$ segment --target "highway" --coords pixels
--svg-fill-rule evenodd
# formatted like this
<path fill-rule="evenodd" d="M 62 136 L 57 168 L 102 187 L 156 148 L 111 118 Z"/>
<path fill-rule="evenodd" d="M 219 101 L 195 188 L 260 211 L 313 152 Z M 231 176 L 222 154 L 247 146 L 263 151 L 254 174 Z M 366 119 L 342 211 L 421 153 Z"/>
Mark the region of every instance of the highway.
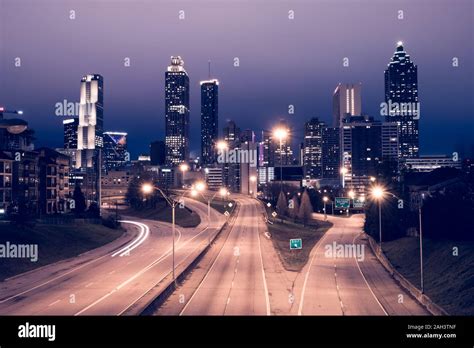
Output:
<path fill-rule="evenodd" d="M 270 315 L 269 297 L 264 270 L 260 245 L 260 234 L 264 225 L 258 201 L 240 196 L 236 200 L 240 206 L 237 218 L 221 250 L 202 281 L 179 314 L 184 315 Z"/>
<path fill-rule="evenodd" d="M 364 221 L 363 215 L 359 214 L 348 218 L 328 216 L 328 220 L 335 225 L 325 234 L 313 250 L 309 262 L 303 270 L 301 275 L 304 276 L 300 289 L 300 298 L 298 309 L 298 315 L 430 315 L 427 311 L 405 292 L 393 279 L 373 255 L 366 241 L 361 240 L 361 234 Z M 355 250 L 363 251 L 363 254 L 328 254 L 329 247 L 334 245 L 349 246 L 356 246 Z"/>
<path fill-rule="evenodd" d="M 0 315 L 122 315 L 161 280 L 171 273 L 172 265 L 171 251 L 172 243 L 171 224 L 147 220 L 135 221 L 129 217 L 124 219 L 123 226 L 127 228 L 126 235 L 109 244 L 76 257 L 57 263 L 8 279 L 0 284 Z M 225 216 L 211 209 L 211 220 L 207 219 L 207 206 L 202 203 L 186 198 L 186 205 L 201 216 L 201 224 L 195 228 L 176 228 L 176 264 L 191 261 L 189 256 L 199 248 L 205 248 L 210 234 L 214 234 L 225 221 Z"/>

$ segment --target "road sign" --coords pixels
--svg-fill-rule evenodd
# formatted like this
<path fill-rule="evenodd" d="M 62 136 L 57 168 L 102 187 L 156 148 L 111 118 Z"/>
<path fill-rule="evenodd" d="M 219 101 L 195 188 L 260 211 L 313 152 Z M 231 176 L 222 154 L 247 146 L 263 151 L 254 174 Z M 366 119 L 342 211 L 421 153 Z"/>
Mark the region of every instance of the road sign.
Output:
<path fill-rule="evenodd" d="M 267 204 L 267 207 L 271 207 L 271 203 L 269 201 Z"/>
<path fill-rule="evenodd" d="M 336 197 L 335 200 L 335 208 L 341 208 L 346 209 L 350 208 L 350 199 L 345 197 Z"/>
<path fill-rule="evenodd" d="M 290 239 L 290 249 L 302 249 L 302 239 Z"/>
<path fill-rule="evenodd" d="M 233 205 L 230 201 L 228 204 L 229 207 L 232 207 Z"/>
<path fill-rule="evenodd" d="M 229 215 L 230 215 L 228 211 L 225 211 L 224 214 L 227 218 Z"/>
<path fill-rule="evenodd" d="M 277 214 L 276 212 L 273 212 L 272 215 L 274 218 L 278 215 Z"/>
<path fill-rule="evenodd" d="M 363 208 L 365 203 L 365 200 L 361 200 L 360 198 L 354 198 L 353 203 L 353 207 L 356 208 Z"/>

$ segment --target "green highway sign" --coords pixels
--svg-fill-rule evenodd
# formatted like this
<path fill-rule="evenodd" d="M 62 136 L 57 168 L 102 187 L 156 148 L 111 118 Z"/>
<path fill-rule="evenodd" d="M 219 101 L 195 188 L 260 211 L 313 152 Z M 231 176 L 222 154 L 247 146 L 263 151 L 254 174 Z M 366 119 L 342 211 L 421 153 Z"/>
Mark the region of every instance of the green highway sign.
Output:
<path fill-rule="evenodd" d="M 290 249 L 302 249 L 302 239 L 290 239 Z"/>
<path fill-rule="evenodd" d="M 335 208 L 341 208 L 346 209 L 350 208 L 350 199 L 345 197 L 336 197 L 335 200 Z"/>

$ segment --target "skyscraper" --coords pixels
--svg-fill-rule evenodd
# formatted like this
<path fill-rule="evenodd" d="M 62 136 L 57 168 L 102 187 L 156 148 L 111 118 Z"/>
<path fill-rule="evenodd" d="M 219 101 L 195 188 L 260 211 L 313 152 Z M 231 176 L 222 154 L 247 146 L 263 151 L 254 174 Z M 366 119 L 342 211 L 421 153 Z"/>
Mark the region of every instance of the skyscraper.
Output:
<path fill-rule="evenodd" d="M 81 81 L 80 98 L 79 121 L 77 136 L 77 147 L 76 168 L 93 168 L 96 164 L 98 154 L 97 150 L 103 148 L 103 77 L 98 74 L 90 74 L 83 77 Z"/>
<path fill-rule="evenodd" d="M 64 149 L 77 149 L 77 136 L 79 120 L 78 118 L 73 118 L 71 119 L 67 119 L 63 120 L 64 134 Z"/>
<path fill-rule="evenodd" d="M 324 123 L 320 122 L 318 118 L 313 118 L 305 123 L 304 141 L 303 148 L 303 163 L 304 177 L 307 179 L 320 179 L 322 176 L 322 132 L 324 127 Z"/>
<path fill-rule="evenodd" d="M 150 156 L 151 164 L 154 165 L 160 165 L 160 166 L 165 164 L 166 152 L 165 142 L 163 141 L 157 140 L 159 141 L 155 141 L 150 144 Z"/>
<path fill-rule="evenodd" d="M 128 159 L 127 156 L 127 133 L 123 132 L 115 132 L 109 131 L 104 133 L 104 162 L 106 170 L 109 171 L 115 168 L 118 168 L 125 165 Z"/>
<path fill-rule="evenodd" d="M 238 127 L 237 126 L 235 122 L 231 120 L 229 120 L 226 125 L 223 129 L 223 135 L 224 141 L 228 144 L 229 148 L 230 148 L 234 147 L 236 142 L 238 142 L 240 133 L 240 128 Z"/>
<path fill-rule="evenodd" d="M 322 175 L 323 179 L 338 179 L 340 176 L 339 170 L 340 170 L 340 127 L 323 127 L 322 134 Z"/>
<path fill-rule="evenodd" d="M 203 165 L 212 164 L 216 161 L 216 151 L 215 146 L 218 136 L 218 90 L 219 82 L 215 79 L 204 81 L 200 81 L 201 91 L 201 162 Z"/>
<path fill-rule="evenodd" d="M 280 144 L 280 140 L 275 137 L 272 138 L 274 142 L 273 147 L 275 151 L 275 165 L 279 166 L 283 165 L 284 166 L 293 164 L 293 151 L 291 146 L 292 142 L 291 130 L 286 120 L 281 120 L 276 128 L 286 129 L 287 134 L 284 139 L 281 139 L 281 147 Z"/>
<path fill-rule="evenodd" d="M 355 115 L 361 115 L 361 84 L 343 84 L 339 83 L 333 94 L 333 127 L 340 127 L 346 114 Z"/>
<path fill-rule="evenodd" d="M 184 62 L 180 56 L 173 56 L 165 74 L 165 133 L 166 155 L 166 165 L 177 165 L 188 160 L 189 152 L 189 78 L 184 68 Z"/>
<path fill-rule="evenodd" d="M 398 41 L 396 50 L 384 73 L 385 81 L 385 101 L 388 106 L 388 112 L 385 116 L 387 122 L 395 122 L 398 124 L 399 146 L 399 158 L 415 158 L 419 156 L 419 127 L 418 123 L 419 115 L 418 85 L 417 76 L 417 66 L 411 61 L 410 57 L 403 48 L 403 43 Z"/>
<path fill-rule="evenodd" d="M 382 149 L 381 142 L 382 137 L 380 121 L 375 121 L 372 117 L 364 116 L 351 116 L 344 119 L 343 127 L 341 129 L 342 135 L 342 143 L 341 143 L 343 159 L 343 165 L 347 172 L 345 174 L 343 179 L 346 187 L 353 189 L 357 192 L 364 193 L 369 181 L 370 176 L 375 176 L 378 164 L 381 159 L 381 153 Z"/>

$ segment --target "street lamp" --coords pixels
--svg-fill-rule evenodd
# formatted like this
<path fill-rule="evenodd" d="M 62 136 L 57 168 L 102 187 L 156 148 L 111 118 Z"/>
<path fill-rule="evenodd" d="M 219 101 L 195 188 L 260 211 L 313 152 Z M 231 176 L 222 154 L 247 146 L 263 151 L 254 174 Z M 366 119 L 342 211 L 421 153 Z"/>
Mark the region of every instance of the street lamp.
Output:
<path fill-rule="evenodd" d="M 355 194 L 354 190 L 350 190 L 348 193 L 349 196 L 352 201 L 354 201 L 355 195 Z M 350 203 L 349 201 L 349 206 L 347 210 L 347 216 L 349 216 Z"/>
<path fill-rule="evenodd" d="M 280 191 L 282 191 L 282 173 L 283 159 L 283 155 L 282 144 L 283 140 L 287 138 L 288 134 L 288 130 L 284 128 L 276 128 L 273 133 L 274 136 L 279 139 L 280 162 Z"/>
<path fill-rule="evenodd" d="M 193 191 L 192 189 L 191 193 L 193 197 L 196 197 L 199 193 L 203 198 L 203 199 L 207 201 L 208 215 L 208 220 L 210 223 L 210 211 L 211 211 L 210 207 L 211 203 L 215 197 L 219 194 L 222 198 L 223 200 L 227 195 L 228 197 L 229 193 L 227 189 L 223 187 L 221 188 L 211 196 L 205 197 L 203 193 L 204 189 L 205 191 L 206 186 L 203 182 L 199 182 L 194 185 Z M 208 242 L 209 246 L 211 243 L 211 233 L 209 228 Z"/>
<path fill-rule="evenodd" d="M 180 164 L 179 168 L 182 173 L 182 177 L 183 185 L 185 185 L 185 172 L 189 170 L 189 165 L 185 163 L 181 163 L 183 164 Z"/>
<path fill-rule="evenodd" d="M 385 192 L 382 186 L 375 186 L 372 190 L 372 195 L 375 200 L 377 200 L 378 204 L 379 216 L 379 239 L 380 249 L 382 252 L 382 237 L 381 218 L 381 202 L 384 196 Z"/>
<path fill-rule="evenodd" d="M 168 196 L 158 187 L 150 183 L 144 183 L 141 189 L 144 194 L 151 194 L 154 190 L 158 190 L 165 200 L 171 206 L 172 210 L 172 272 L 173 282 L 176 283 L 175 270 L 175 208 L 183 196 L 185 195 L 186 191 L 184 191 L 177 201 L 173 199 Z"/>
<path fill-rule="evenodd" d="M 327 200 L 328 202 L 328 197 L 326 196 L 323 197 L 324 207 L 324 218 L 325 222 L 327 219 L 326 206 Z"/>

